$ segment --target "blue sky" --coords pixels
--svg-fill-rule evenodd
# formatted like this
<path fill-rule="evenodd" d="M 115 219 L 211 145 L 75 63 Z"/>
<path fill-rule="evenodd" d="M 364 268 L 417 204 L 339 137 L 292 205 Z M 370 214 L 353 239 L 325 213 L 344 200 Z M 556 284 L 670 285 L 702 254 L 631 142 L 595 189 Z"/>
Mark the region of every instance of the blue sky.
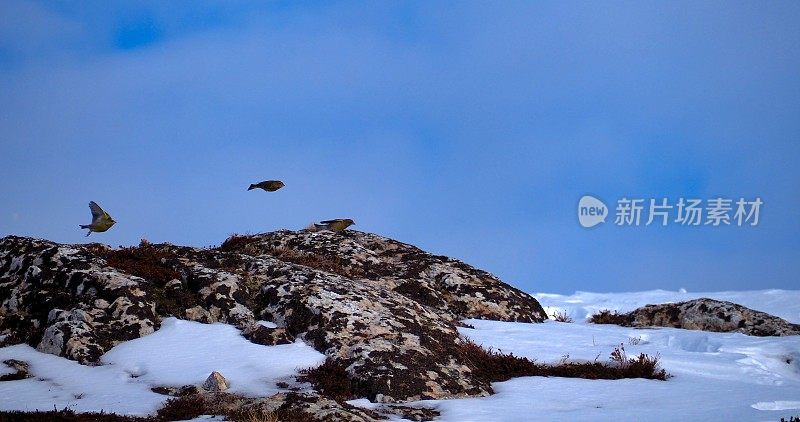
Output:
<path fill-rule="evenodd" d="M 114 245 L 137 244 L 140 239 L 203 246 L 218 244 L 230 234 L 301 228 L 321 219 L 353 217 L 357 227 L 464 260 L 530 292 L 619 291 L 686 288 L 691 291 L 797 288 L 800 258 L 800 4 L 796 2 L 242 2 L 2 1 L 0 6 L 0 233 L 42 237 L 65 243 L 98 241 Z M 612 206 L 618 198 L 763 198 L 760 223 L 757 227 L 617 227 L 609 222 L 588 230 L 577 222 L 577 200 L 589 192 Z M 89 223 L 88 200 L 95 200 L 119 221 L 110 231 L 85 238 L 76 225 Z M 249 183 L 274 178 L 285 180 L 286 188 L 272 194 L 245 191 Z"/>

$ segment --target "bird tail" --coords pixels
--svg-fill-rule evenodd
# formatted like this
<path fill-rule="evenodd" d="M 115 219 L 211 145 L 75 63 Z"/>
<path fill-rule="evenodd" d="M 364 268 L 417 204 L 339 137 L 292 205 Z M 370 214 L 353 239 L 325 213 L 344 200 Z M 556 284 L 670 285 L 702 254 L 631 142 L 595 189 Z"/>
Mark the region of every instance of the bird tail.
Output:
<path fill-rule="evenodd" d="M 256 188 L 255 184 L 250 184 L 250 187 L 249 185 L 248 191 Z"/>
<path fill-rule="evenodd" d="M 89 227 L 89 225 L 79 225 L 81 229 L 88 229 Z"/>
<path fill-rule="evenodd" d="M 324 226 L 314 223 L 311 224 L 306 227 L 306 229 L 307 231 L 314 232 L 321 230 Z"/>

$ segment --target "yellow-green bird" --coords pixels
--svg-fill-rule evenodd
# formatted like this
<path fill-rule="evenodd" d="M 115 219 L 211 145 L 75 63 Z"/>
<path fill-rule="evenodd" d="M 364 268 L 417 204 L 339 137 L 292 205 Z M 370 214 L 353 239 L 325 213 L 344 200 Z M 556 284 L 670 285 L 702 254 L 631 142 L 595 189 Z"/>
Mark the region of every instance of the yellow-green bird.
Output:
<path fill-rule="evenodd" d="M 321 230 L 328 230 L 338 232 L 344 231 L 346 229 L 350 226 L 355 224 L 352 219 L 335 219 L 331 220 L 326 220 L 314 225 L 316 229 Z"/>
<path fill-rule="evenodd" d="M 90 201 L 89 205 L 92 215 L 92 220 L 91 224 L 85 225 L 80 225 L 80 228 L 89 230 L 86 236 L 88 237 L 92 232 L 105 232 L 117 222 L 96 203 L 94 201 Z"/>
<path fill-rule="evenodd" d="M 248 189 L 248 191 L 256 188 L 260 188 L 264 190 L 269 192 L 273 192 L 285 186 L 284 182 L 277 180 L 266 180 L 268 181 L 263 181 L 255 184 L 251 184 Z"/>

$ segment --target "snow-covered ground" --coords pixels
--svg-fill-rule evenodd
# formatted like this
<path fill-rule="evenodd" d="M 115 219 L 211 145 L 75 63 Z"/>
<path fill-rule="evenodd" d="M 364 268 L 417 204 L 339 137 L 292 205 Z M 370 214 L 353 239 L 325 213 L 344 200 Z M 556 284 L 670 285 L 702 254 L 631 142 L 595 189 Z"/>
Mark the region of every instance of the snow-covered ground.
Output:
<path fill-rule="evenodd" d="M 585 323 L 585 317 L 602 309 L 625 311 L 650 303 L 676 302 L 701 297 L 732 301 L 800 324 L 800 291 L 767 291 L 703 293 L 657 291 L 603 294 L 580 292 L 573 295 L 535 294 L 548 311 L 564 311 L 577 322 L 530 324 L 467 320 L 475 329 L 459 329 L 463 335 L 485 346 L 544 362 L 555 362 L 568 355 L 568 359 L 607 360 L 614 347 L 622 344 L 630 356 L 646 353 L 660 356 L 662 365 L 673 377 L 667 381 L 632 379 L 614 381 L 527 377 L 494 384 L 496 394 L 491 397 L 441 401 L 423 401 L 420 405 L 438 407 L 443 421 L 491 421 L 702 420 L 773 421 L 800 415 L 800 336 L 763 338 L 727 333 L 713 333 L 664 328 L 638 329 Z M 78 411 L 102 410 L 130 414 L 149 414 L 159 407 L 166 397 L 150 392 L 151 386 L 200 384 L 211 371 L 218 370 L 230 380 L 232 390 L 242 394 L 267 395 L 277 391 L 275 382 L 292 376 L 298 369 L 321 364 L 324 356 L 300 343 L 270 347 L 248 343 L 235 328 L 221 324 L 207 325 L 167 318 L 159 332 L 115 347 L 102 357 L 103 366 L 88 367 L 20 345 L 0 349 L 0 360 L 15 359 L 29 362 L 34 379 L 0 382 L 0 409 L 25 410 L 63 408 L 67 406 Z M 0 364 L 0 374 L 10 372 Z M 353 404 L 365 405 L 363 399 Z"/>
<path fill-rule="evenodd" d="M 145 415 L 155 412 L 168 397 L 150 391 L 153 386 L 181 386 L 189 384 L 201 384 L 212 371 L 220 371 L 231 384 L 230 392 L 248 395 L 270 395 L 278 392 L 275 382 L 292 377 L 299 369 L 317 366 L 323 362 L 325 356 L 299 341 L 293 344 L 266 347 L 249 342 L 232 326 L 224 324 L 204 324 L 167 317 L 163 322 L 160 330 L 150 335 L 118 345 L 102 356 L 103 366 L 85 366 L 58 356 L 41 353 L 26 345 L 17 345 L 0 348 L 0 362 L 12 358 L 30 363 L 29 371 L 35 377 L 23 380 L 0 382 L 0 410 L 47 410 L 69 408 L 79 412 L 103 410 L 122 414 Z"/>
<path fill-rule="evenodd" d="M 564 311 L 576 321 L 580 321 L 601 310 L 606 309 L 627 312 L 648 304 L 658 304 L 685 301 L 704 297 L 736 303 L 757 310 L 769 313 L 794 323 L 800 323 L 800 290 L 781 290 L 775 289 L 755 291 L 707 292 L 690 292 L 683 289 L 679 292 L 660 290 L 640 292 L 608 293 L 577 292 L 572 295 L 564 295 L 544 293 L 538 293 L 532 294 L 551 315 L 554 310 Z"/>

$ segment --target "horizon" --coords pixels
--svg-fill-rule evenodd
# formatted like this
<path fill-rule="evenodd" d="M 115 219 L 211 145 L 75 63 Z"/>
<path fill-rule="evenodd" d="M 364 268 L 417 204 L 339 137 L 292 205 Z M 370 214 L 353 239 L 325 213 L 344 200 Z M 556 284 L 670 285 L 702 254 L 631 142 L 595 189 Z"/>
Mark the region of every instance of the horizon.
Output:
<path fill-rule="evenodd" d="M 800 54 L 800 3 L 656 3 L 616 4 L 558 3 L 453 4 L 418 2 L 394 3 L 242 2 L 81 2 L 11 0 L 0 3 L 0 192 L 0 235 L 32 236 L 63 243 L 99 242 L 115 246 L 137 245 L 141 239 L 202 247 L 221 244 L 229 235 L 304 228 L 311 223 L 334 218 L 353 218 L 353 229 L 389 237 L 478 267 L 529 293 L 618 292 L 655 290 L 722 291 L 796 289 L 800 263 L 800 191 Z M 683 226 L 670 214 L 668 225 L 616 226 L 614 209 L 622 198 L 678 202 L 680 198 L 708 201 L 718 198 L 736 200 L 762 201 L 758 225 Z M 609 207 L 606 221 L 588 229 L 579 225 L 578 204 L 588 194 Z M 77 225 L 90 223 L 89 200 L 102 206 L 118 223 L 108 231 L 87 236 Z M 246 191 L 250 183 L 279 179 L 287 185 L 276 192 Z"/>

